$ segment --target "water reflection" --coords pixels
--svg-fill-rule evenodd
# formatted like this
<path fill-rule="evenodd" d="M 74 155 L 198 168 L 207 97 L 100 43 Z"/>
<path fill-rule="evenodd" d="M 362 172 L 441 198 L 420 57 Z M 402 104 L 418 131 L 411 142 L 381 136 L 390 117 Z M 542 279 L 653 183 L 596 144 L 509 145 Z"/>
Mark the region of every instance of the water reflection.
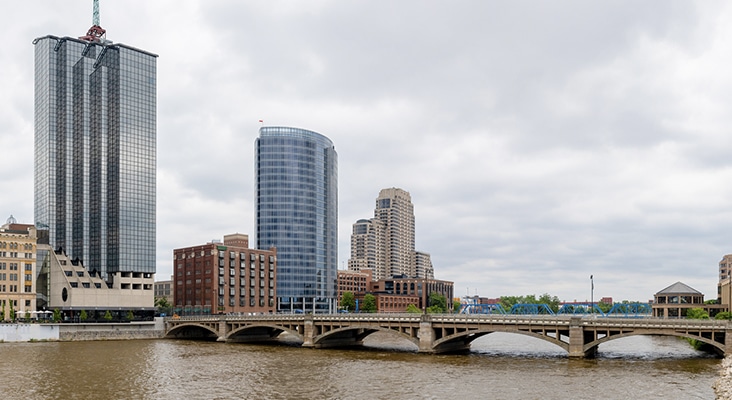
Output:
<path fill-rule="evenodd" d="M 560 399 L 625 399 L 629 398 L 702 399 L 713 398 L 712 384 L 717 375 L 720 360 L 692 350 L 685 341 L 667 337 L 629 337 L 601 344 L 596 360 L 569 360 L 562 349 L 542 340 L 515 334 L 494 333 L 475 340 L 468 355 L 415 355 L 416 348 L 410 341 L 384 333 L 367 340 L 368 350 L 306 349 L 289 346 L 256 345 L 182 341 L 128 341 L 0 344 L 0 376 L 6 377 L 2 395 L 3 399 L 229 399 L 240 398 L 273 399 Z"/>

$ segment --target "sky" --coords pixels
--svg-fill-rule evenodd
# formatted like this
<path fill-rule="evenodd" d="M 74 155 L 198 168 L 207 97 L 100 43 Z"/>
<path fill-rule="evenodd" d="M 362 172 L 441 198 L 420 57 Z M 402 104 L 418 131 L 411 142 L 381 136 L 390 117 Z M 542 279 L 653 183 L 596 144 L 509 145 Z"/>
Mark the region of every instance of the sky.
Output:
<path fill-rule="evenodd" d="M 298 127 L 318 132 L 333 140 L 338 155 L 339 213 L 339 270 L 348 264 L 352 223 L 372 216 L 380 188 L 398 187 L 410 192 L 416 216 L 416 249 L 431 254 L 436 278 L 455 282 L 455 294 L 494 297 L 547 293 L 567 302 L 611 297 L 615 300 L 648 301 L 654 294 L 679 280 L 715 299 L 719 260 L 732 251 L 732 116 L 729 110 L 732 97 L 732 24 L 732 5 L 722 1 L 594 1 L 376 0 L 246 1 L 224 0 L 100 0 L 101 22 L 108 39 L 157 54 L 157 280 L 167 279 L 172 271 L 172 249 L 200 244 L 237 232 L 254 236 L 254 144 L 260 125 Z M 0 224 L 12 214 L 20 223 L 33 223 L 33 38 L 49 35 L 80 37 L 92 23 L 92 0 L 36 0 L 32 2 L 0 1 Z"/>

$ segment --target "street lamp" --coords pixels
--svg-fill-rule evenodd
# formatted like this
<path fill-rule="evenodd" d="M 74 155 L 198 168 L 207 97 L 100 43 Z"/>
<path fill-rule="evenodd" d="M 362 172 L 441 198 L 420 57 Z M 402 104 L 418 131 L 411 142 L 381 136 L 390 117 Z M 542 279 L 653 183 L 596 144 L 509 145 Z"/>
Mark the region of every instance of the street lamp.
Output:
<path fill-rule="evenodd" d="M 591 285 L 591 313 L 594 313 L 594 286 L 593 275 L 590 275 Z"/>

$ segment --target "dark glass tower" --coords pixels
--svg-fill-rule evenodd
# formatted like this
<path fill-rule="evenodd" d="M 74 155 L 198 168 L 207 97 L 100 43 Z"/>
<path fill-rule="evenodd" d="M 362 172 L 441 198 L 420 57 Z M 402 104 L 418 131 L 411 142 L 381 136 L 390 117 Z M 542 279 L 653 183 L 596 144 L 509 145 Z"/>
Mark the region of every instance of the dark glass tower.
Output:
<path fill-rule="evenodd" d="M 327 137 L 311 131 L 287 127 L 262 127 L 255 145 L 256 171 L 256 242 L 259 249 L 277 248 L 277 284 L 278 306 L 279 311 L 331 312 L 336 310 L 337 282 L 337 154 L 331 141 Z"/>
<path fill-rule="evenodd" d="M 39 228 L 48 228 L 49 244 L 55 248 L 63 248 L 71 259 L 79 258 L 90 271 L 97 271 L 104 277 L 117 272 L 155 273 L 156 225 L 156 61 L 157 55 L 128 46 L 107 41 L 104 37 L 105 31 L 95 23 L 84 38 L 46 36 L 34 39 L 35 51 L 35 222 Z"/>

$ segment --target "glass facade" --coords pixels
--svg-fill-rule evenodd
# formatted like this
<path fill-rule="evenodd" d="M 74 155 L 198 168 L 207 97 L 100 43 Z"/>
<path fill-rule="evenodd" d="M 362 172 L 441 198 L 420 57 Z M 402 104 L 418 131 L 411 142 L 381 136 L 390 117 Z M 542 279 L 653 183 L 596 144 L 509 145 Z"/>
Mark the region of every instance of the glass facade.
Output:
<path fill-rule="evenodd" d="M 259 249 L 277 248 L 277 290 L 279 311 L 331 312 L 336 310 L 337 282 L 337 154 L 331 141 L 323 135 L 302 129 L 285 127 L 262 127 L 255 145 L 256 173 L 256 242 Z"/>
<path fill-rule="evenodd" d="M 35 224 L 49 231 L 49 243 L 54 249 L 63 248 L 71 259 L 80 259 L 87 269 L 107 278 L 109 273 L 122 272 L 155 273 L 156 225 L 156 55 L 127 46 L 104 41 L 92 42 L 66 37 L 61 38 L 49 35 L 35 40 L 35 165 L 34 200 Z"/>

